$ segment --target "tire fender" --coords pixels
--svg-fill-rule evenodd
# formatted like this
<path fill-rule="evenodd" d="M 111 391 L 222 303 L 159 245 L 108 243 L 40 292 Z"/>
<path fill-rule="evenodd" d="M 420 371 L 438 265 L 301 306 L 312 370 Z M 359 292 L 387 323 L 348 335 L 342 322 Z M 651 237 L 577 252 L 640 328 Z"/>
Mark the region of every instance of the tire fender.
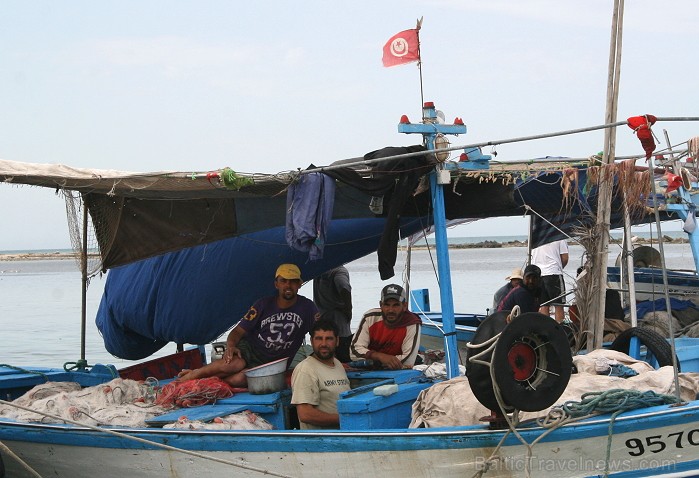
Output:
<path fill-rule="evenodd" d="M 621 332 L 612 343 L 609 348 L 613 350 L 629 354 L 631 337 L 636 337 L 656 359 L 660 367 L 673 365 L 672 354 L 672 350 L 670 345 L 667 340 L 655 331 L 641 327 L 633 327 Z M 679 360 L 677 360 L 678 372 L 680 371 L 680 367 Z"/>

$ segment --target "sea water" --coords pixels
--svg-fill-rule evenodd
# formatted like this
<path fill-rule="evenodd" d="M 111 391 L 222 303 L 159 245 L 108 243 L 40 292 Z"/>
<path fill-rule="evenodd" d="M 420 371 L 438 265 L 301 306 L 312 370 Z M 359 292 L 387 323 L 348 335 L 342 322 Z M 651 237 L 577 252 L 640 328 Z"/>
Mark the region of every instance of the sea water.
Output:
<path fill-rule="evenodd" d="M 67 362 L 74 362 L 80 358 L 81 312 L 81 277 L 74 259 L 47 260 L 0 261 L 0 335 L 1 339 L 0 363 L 16 366 L 31 366 L 61 367 Z M 455 312 L 485 313 L 492 304 L 493 293 L 504 284 L 511 270 L 525 265 L 527 258 L 527 247 L 450 249 L 452 287 Z M 379 294 L 382 287 L 391 282 L 402 284 L 409 278 L 407 268 L 408 254 L 401 248 L 395 268 L 396 275 L 388 281 L 381 281 L 377 268 L 377 257 L 374 253 L 347 265 L 353 289 L 353 331 L 357 327 L 363 312 L 379 305 Z M 113 357 L 104 350 L 102 339 L 94 321 L 107 276 L 96 276 L 91 279 L 87 293 L 85 355 L 88 363 L 114 363 L 119 369 L 135 363 Z M 436 255 L 433 249 L 414 249 L 410 255 L 410 270 L 409 279 L 411 289 L 428 289 L 431 310 L 440 310 Z M 693 269 L 692 255 L 688 244 L 665 244 L 665 259 L 669 268 Z M 565 270 L 567 286 L 570 291 L 577 266 L 582 264 L 583 249 L 574 244 L 570 249 L 570 260 Z M 613 263 L 621 251 L 618 245 L 610 244 L 609 261 Z M 169 344 L 151 358 L 175 352 L 175 344 Z M 312 283 L 307 283 L 300 290 L 301 294 L 312 299 Z M 235 323 L 238 318 L 231 317 L 231 324 Z"/>

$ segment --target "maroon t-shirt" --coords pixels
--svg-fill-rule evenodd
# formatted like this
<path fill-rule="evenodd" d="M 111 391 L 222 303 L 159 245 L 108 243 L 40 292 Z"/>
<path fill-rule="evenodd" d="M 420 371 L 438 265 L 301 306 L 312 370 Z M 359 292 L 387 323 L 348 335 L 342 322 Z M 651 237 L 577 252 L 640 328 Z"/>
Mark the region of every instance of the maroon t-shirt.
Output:
<path fill-rule="evenodd" d="M 245 338 L 254 350 L 256 355 L 270 362 L 283 358 L 289 358 L 294 356 L 303 342 L 304 336 L 309 333 L 315 321 L 319 317 L 319 313 L 314 303 L 306 297 L 298 296 L 295 305 L 285 309 L 277 307 L 277 296 L 269 296 L 255 302 L 238 324 L 246 333 Z"/>

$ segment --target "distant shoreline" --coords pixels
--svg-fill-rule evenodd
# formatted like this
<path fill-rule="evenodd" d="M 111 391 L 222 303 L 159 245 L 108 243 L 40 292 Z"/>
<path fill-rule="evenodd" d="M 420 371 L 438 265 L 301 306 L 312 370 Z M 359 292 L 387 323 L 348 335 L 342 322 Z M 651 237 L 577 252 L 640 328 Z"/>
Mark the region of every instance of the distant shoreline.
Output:
<path fill-rule="evenodd" d="M 61 260 L 74 259 L 78 254 L 71 252 L 23 252 L 21 253 L 6 253 L 0 254 L 0 261 L 20 261 L 43 260 Z"/>
<path fill-rule="evenodd" d="M 490 240 L 487 240 L 475 243 L 451 244 L 450 249 L 490 248 L 517 247 L 527 247 L 528 243 L 526 240 L 522 241 L 517 240 L 500 242 Z M 645 238 L 634 236 L 632 239 L 632 243 L 636 245 L 640 244 L 645 245 L 651 244 L 655 245 L 659 242 L 656 240 L 650 240 Z M 688 243 L 688 239 L 683 237 L 679 238 L 673 238 L 669 236 L 663 236 L 663 243 L 683 244 Z M 610 238 L 610 244 L 622 244 L 622 239 Z M 569 240 L 568 244 L 575 244 L 575 241 Z M 427 246 L 421 246 L 424 248 Z"/>
<path fill-rule="evenodd" d="M 54 252 L 29 252 L 7 253 L 0 253 L 0 261 L 10 262 L 11 261 L 54 260 L 61 260 L 74 259 L 77 254 L 73 252 L 63 251 L 56 251 Z M 501 242 L 492 240 L 486 240 L 478 242 L 455 244 L 450 244 L 450 249 L 471 249 L 494 248 L 521 247 L 527 247 L 527 241 L 514 240 Z M 673 238 L 668 236 L 664 236 L 664 243 L 683 244 L 688 243 L 688 238 Z M 652 241 L 648 239 L 638 237 L 634 237 L 633 244 L 657 244 L 657 240 Z M 421 244 L 419 245 L 414 245 L 412 249 L 426 249 L 428 246 Z M 609 243 L 620 244 L 622 240 L 611 238 Z"/>

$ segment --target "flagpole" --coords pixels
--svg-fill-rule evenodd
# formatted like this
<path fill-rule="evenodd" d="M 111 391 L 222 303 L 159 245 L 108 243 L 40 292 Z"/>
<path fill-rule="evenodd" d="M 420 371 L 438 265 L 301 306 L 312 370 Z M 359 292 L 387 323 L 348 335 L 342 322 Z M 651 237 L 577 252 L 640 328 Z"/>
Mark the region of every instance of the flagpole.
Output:
<path fill-rule="evenodd" d="M 421 64 L 422 66 L 420 47 L 420 40 L 419 33 L 421 28 L 422 22 L 424 17 L 417 20 L 416 31 L 417 43 L 418 65 L 419 72 L 420 90 L 420 110 L 422 110 L 424 103 L 424 97 L 423 82 L 422 69 Z"/>

